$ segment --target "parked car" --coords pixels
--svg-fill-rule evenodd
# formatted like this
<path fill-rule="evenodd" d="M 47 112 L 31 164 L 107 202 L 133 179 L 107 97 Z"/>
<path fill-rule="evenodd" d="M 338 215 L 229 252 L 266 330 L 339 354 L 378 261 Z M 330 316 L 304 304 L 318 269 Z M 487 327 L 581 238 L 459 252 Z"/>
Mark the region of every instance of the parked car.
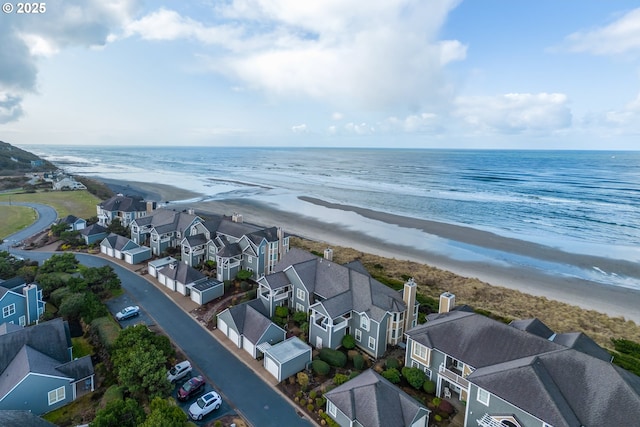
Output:
<path fill-rule="evenodd" d="M 178 400 L 184 401 L 204 390 L 206 382 L 202 375 L 197 375 L 199 376 L 192 377 L 181 386 L 177 393 Z"/>
<path fill-rule="evenodd" d="M 172 383 L 183 378 L 192 372 L 192 367 L 190 361 L 184 361 L 177 364 L 173 367 L 167 372 L 167 379 Z"/>
<path fill-rule="evenodd" d="M 123 309 L 117 313 L 116 314 L 116 318 L 119 322 L 120 321 L 128 319 L 132 317 L 138 316 L 140 311 L 139 306 L 128 306 Z"/>
<path fill-rule="evenodd" d="M 215 391 L 210 391 L 199 398 L 190 406 L 189 411 L 189 416 L 194 420 L 200 420 L 206 415 L 215 410 L 219 409 L 222 403 L 221 396 Z"/>

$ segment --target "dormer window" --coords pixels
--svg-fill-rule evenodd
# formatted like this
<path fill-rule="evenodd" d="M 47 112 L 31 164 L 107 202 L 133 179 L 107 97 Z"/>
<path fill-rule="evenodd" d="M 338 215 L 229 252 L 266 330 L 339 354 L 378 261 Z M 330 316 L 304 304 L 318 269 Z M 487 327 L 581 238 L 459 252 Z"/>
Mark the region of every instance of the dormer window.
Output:
<path fill-rule="evenodd" d="M 360 319 L 360 328 L 366 331 L 369 331 L 369 320 L 367 316 L 366 315 L 362 315 Z"/>

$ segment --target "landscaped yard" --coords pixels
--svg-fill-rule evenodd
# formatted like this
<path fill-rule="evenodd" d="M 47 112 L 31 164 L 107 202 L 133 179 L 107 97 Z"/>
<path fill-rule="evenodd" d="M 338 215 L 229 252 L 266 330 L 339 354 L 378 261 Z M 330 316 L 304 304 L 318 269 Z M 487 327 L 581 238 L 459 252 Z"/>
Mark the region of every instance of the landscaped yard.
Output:
<path fill-rule="evenodd" d="M 37 215 L 34 209 L 28 207 L 11 205 L 11 206 L 0 205 L 0 217 L 2 220 L 0 223 L 0 239 L 3 239 L 12 234 L 32 224 L 37 219 Z"/>
<path fill-rule="evenodd" d="M 13 194 L 0 194 L 0 202 L 25 202 L 45 204 L 53 207 L 61 218 L 71 214 L 81 218 L 86 219 L 97 215 L 96 206 L 101 200 L 84 189 L 74 191 L 51 191 L 31 193 Z"/>

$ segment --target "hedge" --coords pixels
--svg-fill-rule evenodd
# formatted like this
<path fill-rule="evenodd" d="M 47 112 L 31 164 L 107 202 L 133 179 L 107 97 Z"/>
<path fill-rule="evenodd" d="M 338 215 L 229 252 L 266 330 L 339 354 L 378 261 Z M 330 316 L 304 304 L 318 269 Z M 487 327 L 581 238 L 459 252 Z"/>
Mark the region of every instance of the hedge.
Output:
<path fill-rule="evenodd" d="M 412 387 L 416 389 L 420 389 L 423 385 L 427 378 L 425 373 L 421 369 L 414 367 L 403 367 L 401 371 L 403 376 Z"/>
<path fill-rule="evenodd" d="M 346 354 L 340 351 L 327 348 L 322 348 L 319 353 L 319 358 L 327 363 L 332 366 L 339 367 L 344 367 L 347 362 L 347 358 Z"/>
<path fill-rule="evenodd" d="M 400 363 L 398 359 L 396 358 L 387 358 L 385 362 L 385 365 L 386 369 L 399 369 L 400 365 Z"/>
<path fill-rule="evenodd" d="M 312 361 L 312 368 L 314 372 L 318 375 L 325 376 L 329 374 L 330 369 L 330 365 L 326 362 L 322 360 L 318 359 Z"/>
<path fill-rule="evenodd" d="M 398 384 L 401 380 L 401 375 L 399 371 L 395 368 L 391 368 L 382 372 L 382 376 L 394 384 Z"/>
<path fill-rule="evenodd" d="M 365 365 L 365 361 L 364 357 L 360 354 L 356 354 L 358 355 L 354 355 L 353 360 L 353 364 L 355 369 L 359 370 L 363 370 L 363 369 Z"/>

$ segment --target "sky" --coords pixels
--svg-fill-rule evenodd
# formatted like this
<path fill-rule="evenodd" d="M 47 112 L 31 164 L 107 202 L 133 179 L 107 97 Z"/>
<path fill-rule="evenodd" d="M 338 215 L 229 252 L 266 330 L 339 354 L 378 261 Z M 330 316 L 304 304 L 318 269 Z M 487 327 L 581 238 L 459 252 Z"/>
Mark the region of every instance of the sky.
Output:
<path fill-rule="evenodd" d="M 17 2 L 7 2 L 15 10 L 0 14 L 0 140 L 19 146 L 35 144 L 134 145 L 288 146 L 638 150 L 640 130 L 640 8 L 637 1 L 565 0 L 514 1 L 510 0 L 183 0 L 47 0 L 41 13 L 17 13 Z"/>

